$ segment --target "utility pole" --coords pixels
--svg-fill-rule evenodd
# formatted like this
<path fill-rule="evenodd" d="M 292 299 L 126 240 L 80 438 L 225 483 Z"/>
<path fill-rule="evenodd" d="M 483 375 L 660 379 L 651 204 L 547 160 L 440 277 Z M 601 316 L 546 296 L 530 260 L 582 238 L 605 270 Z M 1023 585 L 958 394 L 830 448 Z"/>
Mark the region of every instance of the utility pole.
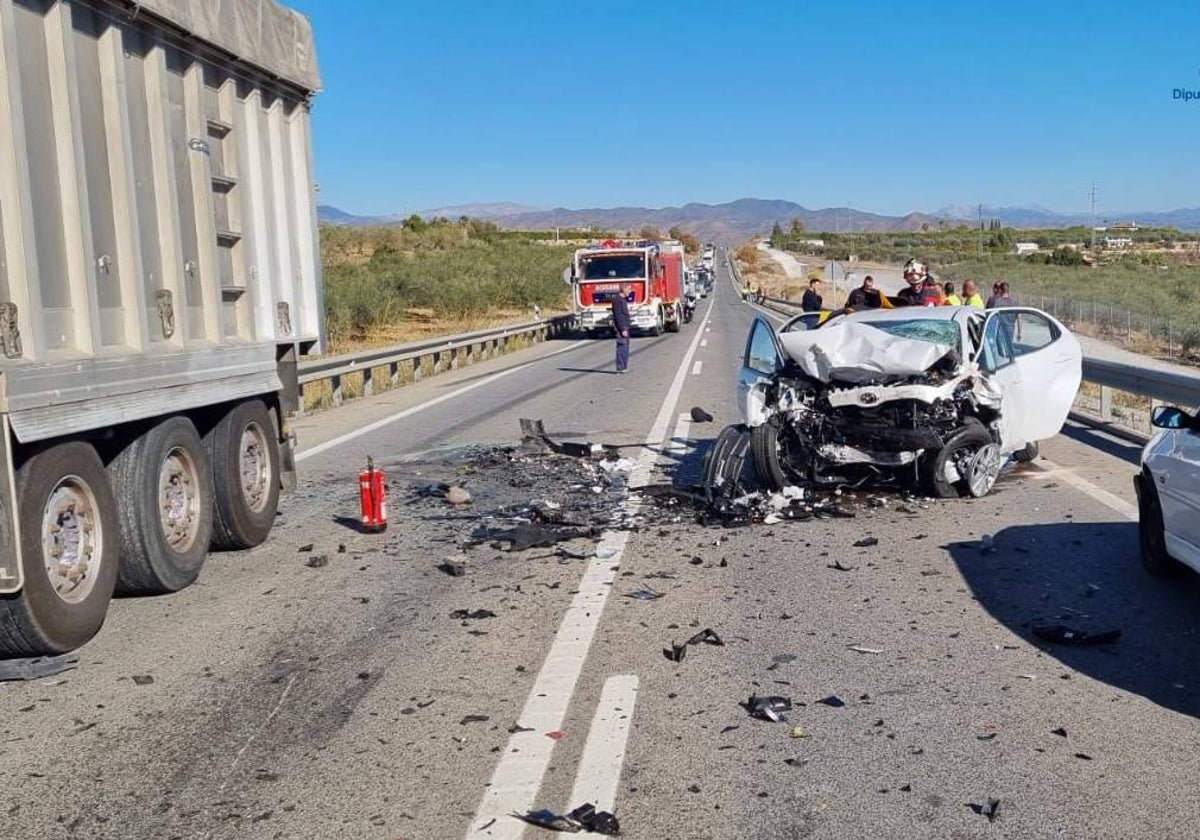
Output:
<path fill-rule="evenodd" d="M 1091 249 L 1093 253 L 1096 251 L 1096 210 L 1097 190 L 1094 180 L 1089 193 L 1090 203 L 1091 227 Z"/>
<path fill-rule="evenodd" d="M 981 202 L 978 206 L 978 251 L 981 256 L 983 253 L 983 205 Z"/>

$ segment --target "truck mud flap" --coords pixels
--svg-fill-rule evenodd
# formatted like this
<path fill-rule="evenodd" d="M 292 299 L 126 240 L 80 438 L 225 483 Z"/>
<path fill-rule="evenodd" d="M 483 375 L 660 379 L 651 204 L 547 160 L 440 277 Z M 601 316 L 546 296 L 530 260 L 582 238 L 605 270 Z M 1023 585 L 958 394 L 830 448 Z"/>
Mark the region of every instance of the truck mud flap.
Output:
<path fill-rule="evenodd" d="M 729 498 L 740 494 L 742 487 L 741 479 L 751 440 L 750 430 L 743 425 L 731 425 L 725 427 L 705 453 L 702 476 L 702 486 L 710 504 L 720 498 Z"/>
<path fill-rule="evenodd" d="M 16 506 L 15 477 L 12 462 L 12 437 L 8 417 L 4 416 L 0 430 L 3 434 L 3 444 L 0 448 L 0 518 L 0 594 L 10 594 L 18 592 L 22 586 L 22 579 L 18 517 Z"/>

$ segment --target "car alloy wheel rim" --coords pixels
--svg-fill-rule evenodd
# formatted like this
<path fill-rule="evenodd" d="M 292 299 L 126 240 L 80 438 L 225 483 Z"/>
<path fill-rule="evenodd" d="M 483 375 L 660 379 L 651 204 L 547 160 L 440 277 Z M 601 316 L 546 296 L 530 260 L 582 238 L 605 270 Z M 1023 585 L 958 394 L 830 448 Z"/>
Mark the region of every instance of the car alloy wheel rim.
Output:
<path fill-rule="evenodd" d="M 981 497 L 987 494 L 995 483 L 999 475 L 1001 467 L 1001 461 L 998 446 L 992 442 L 983 446 L 971 457 L 967 472 L 967 480 L 970 491 L 975 497 Z"/>
<path fill-rule="evenodd" d="M 103 536 L 97 500 L 89 485 L 79 477 L 71 475 L 60 479 L 48 496 L 43 511 L 41 532 L 44 566 L 50 585 L 61 600 L 74 604 L 80 603 L 91 594 L 101 569 Z"/>

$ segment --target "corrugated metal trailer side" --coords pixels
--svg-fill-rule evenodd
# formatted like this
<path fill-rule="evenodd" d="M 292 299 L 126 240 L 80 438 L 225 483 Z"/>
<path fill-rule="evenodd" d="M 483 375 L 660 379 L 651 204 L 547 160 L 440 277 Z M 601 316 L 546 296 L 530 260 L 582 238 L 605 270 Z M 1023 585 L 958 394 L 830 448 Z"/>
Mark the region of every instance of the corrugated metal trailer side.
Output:
<path fill-rule="evenodd" d="M 193 579 L 210 541 L 236 547 L 265 539 L 262 510 L 264 480 L 275 487 L 291 473 L 286 417 L 295 406 L 295 358 L 322 345 L 323 325 L 309 102 L 319 83 L 307 20 L 270 0 L 0 0 L 0 198 L 0 403 L 7 456 L 0 482 L 0 593 L 19 593 L 0 600 L 0 654 L 68 649 L 100 626 L 58 632 L 46 622 L 71 625 L 115 579 L 128 591 L 170 591 Z M 132 522 L 122 505 L 174 506 L 174 521 Z M 98 463 L 111 479 L 113 499 L 83 476 Z M 59 460 L 78 472 L 75 483 L 50 480 Z M 156 462 L 157 478 L 134 461 Z M 138 488 L 159 482 L 159 497 Z"/>

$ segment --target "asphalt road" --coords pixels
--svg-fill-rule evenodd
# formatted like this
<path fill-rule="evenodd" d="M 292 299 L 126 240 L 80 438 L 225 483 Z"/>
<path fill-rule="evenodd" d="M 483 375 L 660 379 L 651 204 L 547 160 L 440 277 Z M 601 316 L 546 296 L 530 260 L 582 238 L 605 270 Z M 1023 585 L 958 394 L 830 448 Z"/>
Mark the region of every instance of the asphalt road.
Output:
<path fill-rule="evenodd" d="M 519 806 L 567 810 L 587 799 L 617 809 L 624 836 L 636 838 L 1194 837 L 1200 683 L 1196 680 L 1200 583 L 1149 579 L 1138 566 L 1135 524 L 1128 518 L 1136 448 L 1075 426 L 1044 446 L 1045 461 L 1009 474 L 985 500 L 866 505 L 857 518 L 724 530 L 661 521 L 635 532 L 606 533 L 590 559 L 462 546 L 489 510 L 538 498 L 620 508 L 600 474 L 554 459 L 461 448 L 514 443 L 520 417 L 541 418 L 554 437 L 614 444 L 638 464 L 633 486 L 694 477 L 706 442 L 736 417 L 732 385 L 754 308 L 739 301 L 725 276 L 682 334 L 636 339 L 629 375 L 612 374 L 612 342 L 553 342 L 301 420 L 302 488 L 287 499 L 270 542 L 256 550 L 212 556 L 198 584 L 175 596 L 121 600 L 75 670 L 52 679 L 0 687 L 3 836 L 18 838 L 532 838 L 545 833 L 507 815 Z M 356 476 L 368 453 L 390 472 L 393 524 L 383 535 L 363 535 L 342 523 L 357 511 Z M 1042 620 L 1124 633 L 1115 644 L 1077 649 L 1038 641 L 1029 628 Z M 785 695 L 796 704 L 785 724 L 753 719 L 737 704 L 753 693 Z M 422 482 L 459 481 L 476 495 L 462 511 L 413 492 Z M 726 645 L 696 645 L 676 664 L 661 651 L 705 628 L 715 629 Z M 436 567 L 449 556 L 465 557 L 466 576 L 452 578 Z M 713 424 L 680 424 L 693 404 L 713 412 Z M 494 618 L 452 619 L 458 609 L 492 611 Z M 646 585 L 663 594 L 657 601 L 625 597 Z M 975 810 L 999 799 L 994 822 Z M 846 702 L 837 708 L 817 702 L 833 694 Z"/>

